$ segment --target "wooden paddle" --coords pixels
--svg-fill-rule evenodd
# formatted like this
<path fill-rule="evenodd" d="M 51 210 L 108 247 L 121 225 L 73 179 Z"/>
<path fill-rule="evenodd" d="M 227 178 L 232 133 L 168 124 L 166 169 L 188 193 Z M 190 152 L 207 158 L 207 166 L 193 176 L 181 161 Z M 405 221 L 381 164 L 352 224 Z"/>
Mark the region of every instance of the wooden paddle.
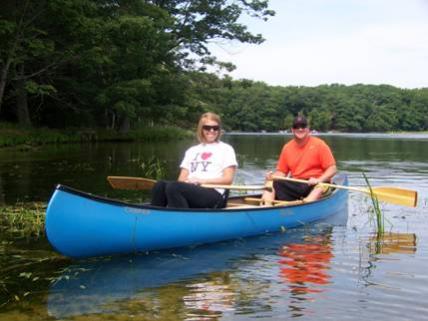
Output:
<path fill-rule="evenodd" d="M 346 186 L 326 183 L 319 183 L 322 185 L 334 188 L 340 189 L 344 189 L 352 191 L 361 192 L 366 194 L 371 195 L 371 191 L 376 198 L 380 201 L 388 202 L 394 204 L 412 207 L 416 207 L 417 203 L 417 192 L 413 190 L 406 189 L 394 187 L 372 187 L 370 192 L 370 188 L 363 188 Z M 286 177 L 278 176 L 274 176 L 273 179 L 276 180 L 282 180 L 295 182 L 308 184 L 308 180 L 297 179 Z"/>
<path fill-rule="evenodd" d="M 114 189 L 135 190 L 148 190 L 152 188 L 156 184 L 156 180 L 145 178 L 138 177 L 116 176 L 108 176 L 107 179 L 110 184 Z M 243 190 L 263 190 L 268 188 L 262 185 L 232 185 L 210 184 L 202 184 L 201 187 L 212 188 L 224 189 Z"/>

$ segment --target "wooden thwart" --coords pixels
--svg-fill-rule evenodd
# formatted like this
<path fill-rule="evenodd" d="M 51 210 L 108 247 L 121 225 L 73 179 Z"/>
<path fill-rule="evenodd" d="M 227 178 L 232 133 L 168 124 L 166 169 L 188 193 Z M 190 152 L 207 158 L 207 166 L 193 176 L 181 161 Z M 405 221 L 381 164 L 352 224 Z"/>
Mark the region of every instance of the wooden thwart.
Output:
<path fill-rule="evenodd" d="M 228 206 L 224 209 L 242 209 L 251 208 L 251 209 L 260 207 L 260 205 L 255 205 L 243 203 L 238 203 L 228 202 L 227 205 Z"/>
<path fill-rule="evenodd" d="M 300 205 L 304 203 L 305 202 L 301 200 L 289 201 L 273 200 L 272 202 L 274 206 L 276 205 L 287 206 L 296 205 Z M 258 203 L 259 204 L 263 202 L 263 199 L 259 198 L 247 197 L 246 196 L 245 201 Z"/>
<path fill-rule="evenodd" d="M 263 202 L 262 198 L 252 197 L 245 197 L 242 202 L 237 202 L 229 201 L 227 204 L 227 208 L 225 209 L 236 209 L 255 208 L 266 207 L 285 206 L 300 205 L 304 203 L 304 202 L 300 200 L 292 201 L 282 201 L 276 200 L 272 202 L 272 204 L 265 204 L 261 203 Z"/>

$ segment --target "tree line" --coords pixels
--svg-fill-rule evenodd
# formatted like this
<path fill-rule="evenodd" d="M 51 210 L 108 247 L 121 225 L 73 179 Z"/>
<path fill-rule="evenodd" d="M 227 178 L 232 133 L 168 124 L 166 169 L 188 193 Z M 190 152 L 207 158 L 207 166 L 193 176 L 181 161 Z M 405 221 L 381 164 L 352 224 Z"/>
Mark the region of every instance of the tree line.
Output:
<path fill-rule="evenodd" d="M 369 85 L 359 84 L 348 86 L 338 84 L 322 85 L 314 87 L 278 86 L 270 86 L 264 83 L 247 80 L 234 81 L 229 78 L 220 79 L 212 75 L 200 74 L 198 83 L 201 100 L 212 109 L 223 115 L 228 129 L 244 131 L 274 131 L 290 129 L 294 116 L 301 113 L 309 117 L 311 127 L 319 131 L 366 132 L 407 131 L 428 131 L 428 88 L 414 89 L 403 89 L 387 85 Z"/>
<path fill-rule="evenodd" d="M 261 35 L 252 33 L 238 19 L 244 15 L 265 20 L 274 15 L 266 0 L 34 0 L 3 0 L 0 19 L 0 121 L 15 122 L 25 126 L 61 128 L 75 127 L 112 129 L 123 132 L 133 128 L 152 126 L 174 125 L 185 128 L 193 127 L 200 114 L 205 111 L 215 111 L 223 117 L 226 130 L 255 131 L 277 131 L 289 128 L 294 115 L 301 112 L 310 118 L 312 127 L 321 131 L 334 130 L 352 132 L 403 130 L 408 131 L 428 130 L 428 89 L 401 89 L 386 85 L 323 85 L 316 87 L 270 86 L 262 82 L 247 80 L 234 80 L 228 76 L 221 77 L 207 71 L 207 67 L 231 71 L 235 66 L 216 59 L 209 50 L 209 43 L 227 40 L 260 45 L 264 40 Z"/>

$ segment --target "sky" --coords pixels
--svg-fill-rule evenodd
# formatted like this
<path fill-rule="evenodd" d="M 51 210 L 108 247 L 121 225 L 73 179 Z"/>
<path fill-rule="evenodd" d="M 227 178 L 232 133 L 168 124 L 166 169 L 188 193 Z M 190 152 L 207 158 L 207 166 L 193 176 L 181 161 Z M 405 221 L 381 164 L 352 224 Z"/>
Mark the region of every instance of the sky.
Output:
<path fill-rule="evenodd" d="M 248 79 L 265 82 L 270 85 L 289 86 L 316 86 L 324 84 L 387 84 L 402 88 L 417 88 L 428 87 L 428 0 L 270 0 L 270 8 L 276 11 L 276 15 L 265 22 L 259 19 L 242 18 L 242 21 L 252 33 L 261 33 L 266 40 L 262 45 L 242 44 L 235 42 L 216 42 L 210 45 L 213 54 L 220 60 L 234 63 L 238 69 L 228 74 L 235 79 Z"/>

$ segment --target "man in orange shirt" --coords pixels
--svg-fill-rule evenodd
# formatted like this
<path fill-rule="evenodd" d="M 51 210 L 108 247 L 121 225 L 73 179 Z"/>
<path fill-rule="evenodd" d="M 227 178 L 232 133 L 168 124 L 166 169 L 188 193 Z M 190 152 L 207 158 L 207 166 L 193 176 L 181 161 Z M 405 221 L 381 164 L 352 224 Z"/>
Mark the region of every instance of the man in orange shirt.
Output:
<path fill-rule="evenodd" d="M 307 120 L 304 116 L 298 115 L 293 122 L 292 131 L 294 138 L 283 146 L 275 173 L 270 172 L 266 175 L 267 180 L 272 180 L 272 176 L 288 176 L 293 178 L 307 180 L 308 184 L 285 181 L 273 181 L 273 192 L 265 191 L 262 198 L 266 204 L 270 203 L 273 199 L 289 201 L 299 199 L 303 199 L 307 202 L 311 202 L 320 198 L 324 190 L 322 186 L 316 185 L 323 182 L 330 182 L 331 178 L 335 175 L 337 171 L 335 159 L 328 145 L 322 140 L 316 137 L 311 136 Z"/>

